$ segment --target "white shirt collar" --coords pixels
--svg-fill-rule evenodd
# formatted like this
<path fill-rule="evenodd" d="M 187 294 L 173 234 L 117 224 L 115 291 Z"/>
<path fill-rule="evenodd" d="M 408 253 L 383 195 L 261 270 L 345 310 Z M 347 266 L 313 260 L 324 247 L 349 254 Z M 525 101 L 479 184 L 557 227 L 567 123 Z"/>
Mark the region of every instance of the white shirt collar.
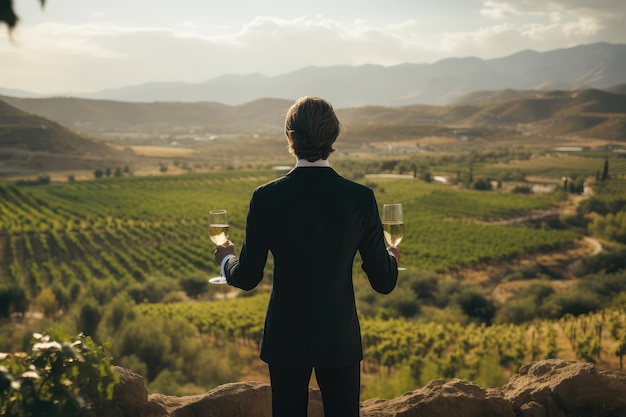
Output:
<path fill-rule="evenodd" d="M 313 162 L 308 161 L 305 159 L 299 159 L 296 164 L 294 168 L 307 167 L 330 167 L 329 163 L 327 159 L 326 160 L 320 159 Z"/>

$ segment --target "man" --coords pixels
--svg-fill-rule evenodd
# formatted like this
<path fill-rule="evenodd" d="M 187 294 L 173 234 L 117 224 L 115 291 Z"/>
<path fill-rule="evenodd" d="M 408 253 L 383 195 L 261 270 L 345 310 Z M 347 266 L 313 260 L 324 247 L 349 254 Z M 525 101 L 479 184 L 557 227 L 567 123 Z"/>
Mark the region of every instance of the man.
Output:
<path fill-rule="evenodd" d="M 274 281 L 266 317 L 260 356 L 268 364 L 272 389 L 272 417 L 298 417 L 307 415 L 308 387 L 313 367 L 322 394 L 325 417 L 357 417 L 359 413 L 361 338 L 352 282 L 352 267 L 356 252 L 360 252 L 363 268 L 373 289 L 387 295 L 396 285 L 400 255 L 397 248 L 385 248 L 382 227 L 375 198 L 371 189 L 343 178 L 330 167 L 327 161 L 341 127 L 329 102 L 315 97 L 302 97 L 291 107 L 286 117 L 285 130 L 291 153 L 297 157 L 297 166 L 285 176 L 256 189 L 252 196 L 247 216 L 246 233 L 239 260 L 234 246 L 229 242 L 216 248 L 215 256 L 229 284 L 249 291 L 261 281 L 269 250 L 274 256 Z"/>

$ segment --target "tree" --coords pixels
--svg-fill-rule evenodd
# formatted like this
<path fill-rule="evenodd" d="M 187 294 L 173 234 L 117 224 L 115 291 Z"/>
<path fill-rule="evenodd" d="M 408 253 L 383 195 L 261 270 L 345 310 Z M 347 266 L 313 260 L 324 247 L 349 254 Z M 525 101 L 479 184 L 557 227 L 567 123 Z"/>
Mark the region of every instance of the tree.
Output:
<path fill-rule="evenodd" d="M 79 331 L 89 336 L 94 336 L 99 323 L 102 317 L 102 312 L 96 300 L 92 298 L 88 298 L 82 305 L 77 318 L 76 319 L 76 326 Z"/>
<path fill-rule="evenodd" d="M 473 187 L 475 190 L 488 191 L 492 190 L 493 187 L 491 183 L 492 182 L 487 179 L 483 178 L 479 178 L 474 184 Z"/>
<path fill-rule="evenodd" d="M 604 166 L 601 178 L 602 182 L 603 181 L 607 180 L 609 176 L 609 166 L 608 159 L 609 158 L 605 159 Z"/>
<path fill-rule="evenodd" d="M 103 169 L 96 169 L 94 172 L 94 176 L 96 179 L 101 178 L 104 174 L 105 173 L 101 170 Z"/>
<path fill-rule="evenodd" d="M 183 277 L 180 281 L 180 285 L 189 297 L 196 298 L 200 295 L 208 290 L 209 285 L 207 280 L 207 278 L 200 274 Z"/>
<path fill-rule="evenodd" d="M 615 352 L 615 355 L 619 357 L 620 369 L 621 371 L 623 368 L 623 356 L 626 355 L 626 337 L 624 337 L 619 344 L 618 347 Z"/>
<path fill-rule="evenodd" d="M 19 19 L 15 13 L 13 9 L 13 0 L 0 0 L 0 23 L 5 22 L 8 26 L 10 31 L 16 26 Z M 46 0 L 39 0 L 43 8 Z"/>
<path fill-rule="evenodd" d="M 53 292 L 50 288 L 43 288 L 35 300 L 35 304 L 41 308 L 45 316 L 49 317 L 53 315 L 59 309 L 59 304 Z"/>
<path fill-rule="evenodd" d="M 465 314 L 471 318 L 479 320 L 489 325 L 495 314 L 495 306 L 494 302 L 486 297 L 475 289 L 466 288 L 455 296 L 455 300 L 461 308 Z"/>
<path fill-rule="evenodd" d="M 24 314 L 28 308 L 28 295 L 24 286 L 18 285 L 13 285 L 6 287 L 0 287 L 0 317 L 10 317 L 11 313 L 19 313 Z"/>
<path fill-rule="evenodd" d="M 568 183 L 568 189 L 570 193 L 577 194 L 582 194 L 584 191 L 584 177 L 572 177 L 572 181 Z"/>

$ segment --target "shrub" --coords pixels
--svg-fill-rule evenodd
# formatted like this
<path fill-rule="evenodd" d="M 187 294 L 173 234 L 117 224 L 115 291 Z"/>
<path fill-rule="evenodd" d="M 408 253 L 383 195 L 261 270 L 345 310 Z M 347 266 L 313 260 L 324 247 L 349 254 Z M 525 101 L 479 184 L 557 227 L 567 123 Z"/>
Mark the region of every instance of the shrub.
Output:
<path fill-rule="evenodd" d="M 611 273 L 626 269 L 626 249 L 622 248 L 620 249 L 610 249 L 602 252 L 595 256 L 584 258 L 581 261 L 575 273 L 580 276 L 591 274 L 603 271 L 607 273 Z"/>
<path fill-rule="evenodd" d="M 587 292 L 597 294 L 608 300 L 610 300 L 619 294 L 626 291 L 626 270 L 609 274 L 601 272 L 596 274 L 588 275 L 583 277 L 579 285 L 579 289 L 584 292 Z"/>
<path fill-rule="evenodd" d="M 621 211 L 615 214 L 610 213 L 605 216 L 599 215 L 595 217 L 593 221 L 588 227 L 589 233 L 609 240 L 613 240 L 622 243 L 626 243 L 626 211 Z"/>
<path fill-rule="evenodd" d="M 464 288 L 468 286 L 461 283 L 454 279 L 447 278 L 440 281 L 434 299 L 434 303 L 437 307 L 442 308 L 446 307 L 451 303 L 454 296 Z"/>
<path fill-rule="evenodd" d="M 426 300 L 427 299 L 434 299 L 439 286 L 439 278 L 434 272 L 423 272 L 418 275 L 410 274 L 406 279 L 408 285 L 416 295 L 418 299 Z"/>
<path fill-rule="evenodd" d="M 28 295 L 25 287 L 18 285 L 10 285 L 12 286 L 0 287 L 0 317 L 4 317 L 8 318 L 12 313 L 25 313 L 28 308 Z"/>
<path fill-rule="evenodd" d="M 489 324 L 495 315 L 495 306 L 492 300 L 487 298 L 475 289 L 466 289 L 457 294 L 454 299 L 458 304 L 466 315 L 471 318 L 477 319 L 482 322 Z"/>
<path fill-rule="evenodd" d="M 35 304 L 40 307 L 45 316 L 51 316 L 55 314 L 59 307 L 59 304 L 53 291 L 49 288 L 43 288 L 35 300 Z"/>
<path fill-rule="evenodd" d="M 491 183 L 492 182 L 487 179 L 483 178 L 479 178 L 474 182 L 473 187 L 475 190 L 484 191 L 490 191 L 494 188 L 493 187 Z"/>
<path fill-rule="evenodd" d="M 90 336 L 94 336 L 102 316 L 101 308 L 93 298 L 87 298 L 80 308 L 79 314 L 76 320 L 76 326 L 79 331 Z"/>
<path fill-rule="evenodd" d="M 596 294 L 585 293 L 579 290 L 575 290 L 564 294 L 557 294 L 547 297 L 540 309 L 543 316 L 550 318 L 560 318 L 568 314 L 576 316 L 588 313 L 600 309 L 603 305 L 599 296 Z"/>
<path fill-rule="evenodd" d="M 537 314 L 537 303 L 530 297 L 526 297 L 526 298 L 508 301 L 506 303 L 501 309 L 499 309 L 494 320 L 497 323 L 510 323 L 519 324 L 530 321 L 536 318 Z"/>
<path fill-rule="evenodd" d="M 533 192 L 531 187 L 526 185 L 522 186 L 518 185 L 519 186 L 515 186 L 511 191 L 512 193 L 521 194 L 532 194 Z"/>
<path fill-rule="evenodd" d="M 402 288 L 396 288 L 393 292 L 381 299 L 381 304 L 386 310 L 390 311 L 393 317 L 397 317 L 399 316 L 408 318 L 416 316 L 420 311 L 420 307 L 414 293 L 410 289 Z"/>
<path fill-rule="evenodd" d="M 167 294 L 180 288 L 178 282 L 171 278 L 158 275 L 148 277 L 144 282 L 138 282 L 128 287 L 127 290 L 128 294 L 139 304 L 145 302 L 156 303 L 161 301 Z"/>
<path fill-rule="evenodd" d="M 204 274 L 198 273 L 199 274 L 194 274 L 183 277 L 180 281 L 180 285 L 187 295 L 192 298 L 196 298 L 207 291 L 209 286 L 208 280 Z"/>
<path fill-rule="evenodd" d="M 98 334 L 103 336 L 110 335 L 114 338 L 117 332 L 121 329 L 127 321 L 130 321 L 134 319 L 136 315 L 134 308 L 136 304 L 134 301 L 126 292 L 119 293 L 105 309 L 98 326 Z"/>
<path fill-rule="evenodd" d="M 111 366 L 109 353 L 110 343 L 98 346 L 88 337 L 80 335 L 72 340 L 59 330 L 46 334 L 33 334 L 29 353 L 21 352 L 10 354 L 4 353 L 0 354 L 0 414 L 15 417 L 28 417 L 35 416 L 58 417 L 85 416 L 89 410 L 103 401 L 112 398 L 113 388 L 118 379 Z"/>
<path fill-rule="evenodd" d="M 555 293 L 554 289 L 549 283 L 545 282 L 535 282 L 528 286 L 523 288 L 518 292 L 518 296 L 521 298 L 529 297 L 535 302 L 539 304 L 545 299 Z"/>

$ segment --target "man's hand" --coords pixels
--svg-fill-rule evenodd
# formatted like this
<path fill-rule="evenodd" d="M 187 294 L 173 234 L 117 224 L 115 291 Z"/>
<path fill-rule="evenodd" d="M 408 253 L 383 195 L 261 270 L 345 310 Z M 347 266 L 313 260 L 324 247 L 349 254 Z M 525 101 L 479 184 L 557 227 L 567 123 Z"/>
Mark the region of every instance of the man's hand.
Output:
<path fill-rule="evenodd" d="M 396 260 L 398 268 L 400 267 L 400 252 L 398 248 L 396 247 L 391 246 L 386 249 L 393 254 Z"/>
<path fill-rule="evenodd" d="M 217 245 L 214 253 L 217 264 L 221 266 L 223 259 L 228 255 L 233 255 L 236 257 L 237 255 L 235 246 L 229 241 L 228 241 L 222 245 Z"/>

